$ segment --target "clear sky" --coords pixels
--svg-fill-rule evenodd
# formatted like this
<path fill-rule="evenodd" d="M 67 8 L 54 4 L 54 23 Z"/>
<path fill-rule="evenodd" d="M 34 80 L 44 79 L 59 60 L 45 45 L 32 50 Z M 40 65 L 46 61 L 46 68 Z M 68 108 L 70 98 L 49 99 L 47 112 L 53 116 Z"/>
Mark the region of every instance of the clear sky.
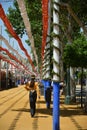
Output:
<path fill-rule="evenodd" d="M 0 18 L 0 34 L 7 39 L 11 46 L 12 46 L 17 50 L 18 50 L 19 53 L 22 54 L 23 57 L 26 57 L 24 53 L 20 48 L 17 41 L 13 38 L 8 39 L 10 38 L 9 37 L 5 30 L 6 27 L 5 26 L 3 23 L 3 22 Z M 7 12 L 8 8 L 8 7 L 12 6 L 13 8 L 13 0 L 0 0 L 0 4 L 1 4 L 5 12 L 5 14 L 9 12 Z M 25 34 L 24 37 L 21 39 L 24 46 L 27 50 L 29 55 L 30 55 L 30 48 L 25 42 L 25 41 L 27 38 L 27 37 Z M 2 47 L 7 48 L 4 42 L 2 42 Z"/>

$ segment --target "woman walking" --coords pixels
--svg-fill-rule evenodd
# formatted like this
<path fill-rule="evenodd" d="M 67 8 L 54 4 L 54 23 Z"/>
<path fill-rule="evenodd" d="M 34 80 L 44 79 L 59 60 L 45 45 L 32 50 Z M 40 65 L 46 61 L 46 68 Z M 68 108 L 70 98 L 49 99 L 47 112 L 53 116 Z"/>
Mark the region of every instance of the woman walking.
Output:
<path fill-rule="evenodd" d="M 25 89 L 29 91 L 29 98 L 30 110 L 31 116 L 32 118 L 35 114 L 36 110 L 36 104 L 37 94 L 39 90 L 38 82 L 35 82 L 35 75 L 32 75 L 31 78 L 31 82 L 30 80 L 27 84 L 26 82 Z M 40 95 L 39 94 L 39 96 L 40 96 Z"/>

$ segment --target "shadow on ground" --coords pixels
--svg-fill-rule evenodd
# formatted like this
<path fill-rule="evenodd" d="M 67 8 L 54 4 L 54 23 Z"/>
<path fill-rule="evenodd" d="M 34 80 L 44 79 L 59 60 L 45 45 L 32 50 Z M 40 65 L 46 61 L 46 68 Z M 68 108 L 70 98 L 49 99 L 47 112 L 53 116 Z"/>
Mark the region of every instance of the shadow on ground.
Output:
<path fill-rule="evenodd" d="M 60 98 L 60 116 L 65 117 L 69 117 L 75 115 L 76 116 L 80 115 L 84 115 L 87 116 L 87 113 L 84 113 L 83 109 L 82 108 L 78 108 L 75 104 L 71 105 L 65 105 L 64 102 L 64 98 Z M 51 115 L 52 116 L 53 109 L 52 108 L 48 109 L 46 107 L 44 108 L 40 108 L 40 106 L 36 109 L 36 113 L 46 115 Z M 26 112 L 30 112 L 30 109 L 24 108 L 21 108 L 17 109 L 12 109 L 12 111 L 17 111 Z M 46 104 L 44 100 L 37 102 L 37 105 L 44 104 Z M 52 105 L 52 102 L 51 103 Z"/>
<path fill-rule="evenodd" d="M 60 115 L 64 117 L 69 117 L 75 115 L 76 116 L 80 115 L 84 115 L 87 116 L 87 112 L 86 114 L 83 109 L 84 108 L 78 107 L 76 103 L 74 103 L 70 105 L 65 105 L 64 102 L 64 97 L 62 98 L 60 98 L 60 107 L 61 105 L 60 111 Z"/>
<path fill-rule="evenodd" d="M 52 116 L 52 108 L 48 109 L 44 108 L 37 108 L 36 111 L 37 114 L 50 115 Z M 12 111 L 18 111 L 21 112 L 19 111 L 24 112 L 28 112 L 29 114 L 30 110 L 31 109 L 22 108 L 18 108 L 20 109 L 12 109 Z"/>

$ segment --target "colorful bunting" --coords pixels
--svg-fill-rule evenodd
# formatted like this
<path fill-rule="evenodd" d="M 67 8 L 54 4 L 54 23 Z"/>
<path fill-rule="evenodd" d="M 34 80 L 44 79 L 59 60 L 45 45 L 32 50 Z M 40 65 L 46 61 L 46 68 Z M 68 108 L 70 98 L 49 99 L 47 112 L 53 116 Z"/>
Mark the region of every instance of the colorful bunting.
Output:
<path fill-rule="evenodd" d="M 8 48 L 10 50 L 16 54 L 18 58 L 19 59 L 23 60 L 24 59 L 18 52 L 18 51 L 13 48 L 8 42 L 1 34 L 0 36 L 0 40 L 4 41 L 4 42 Z"/>
<path fill-rule="evenodd" d="M 3 21 L 7 28 L 10 34 L 17 40 L 20 47 L 25 53 L 26 57 L 27 56 L 30 63 L 34 71 L 35 71 L 35 68 L 30 56 L 24 47 L 21 41 L 21 40 L 13 29 L 11 24 L 4 12 L 4 11 L 1 4 L 0 5 L 0 17 Z"/>
<path fill-rule="evenodd" d="M 48 4 L 49 0 L 42 0 L 42 22 L 43 26 L 42 39 L 42 61 L 44 57 L 44 52 L 45 48 L 47 35 L 48 27 Z"/>
<path fill-rule="evenodd" d="M 12 59 L 18 63 L 22 66 L 23 66 L 24 69 L 28 71 L 32 74 L 33 73 L 29 71 L 27 67 L 22 64 L 23 63 L 19 61 L 15 56 L 10 53 L 7 49 L 0 47 L 0 51 L 5 51 L 11 59 Z M 1 53 L 0 55 L 1 57 Z"/>

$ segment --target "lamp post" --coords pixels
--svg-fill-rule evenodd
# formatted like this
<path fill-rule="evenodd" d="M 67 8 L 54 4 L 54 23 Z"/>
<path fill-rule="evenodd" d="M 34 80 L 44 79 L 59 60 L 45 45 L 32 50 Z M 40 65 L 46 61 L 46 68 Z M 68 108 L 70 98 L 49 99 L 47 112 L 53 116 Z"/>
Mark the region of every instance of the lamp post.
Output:
<path fill-rule="evenodd" d="M 66 91 L 65 104 L 70 104 L 71 100 L 70 91 L 70 68 L 67 68 L 67 80 L 66 87 Z"/>

